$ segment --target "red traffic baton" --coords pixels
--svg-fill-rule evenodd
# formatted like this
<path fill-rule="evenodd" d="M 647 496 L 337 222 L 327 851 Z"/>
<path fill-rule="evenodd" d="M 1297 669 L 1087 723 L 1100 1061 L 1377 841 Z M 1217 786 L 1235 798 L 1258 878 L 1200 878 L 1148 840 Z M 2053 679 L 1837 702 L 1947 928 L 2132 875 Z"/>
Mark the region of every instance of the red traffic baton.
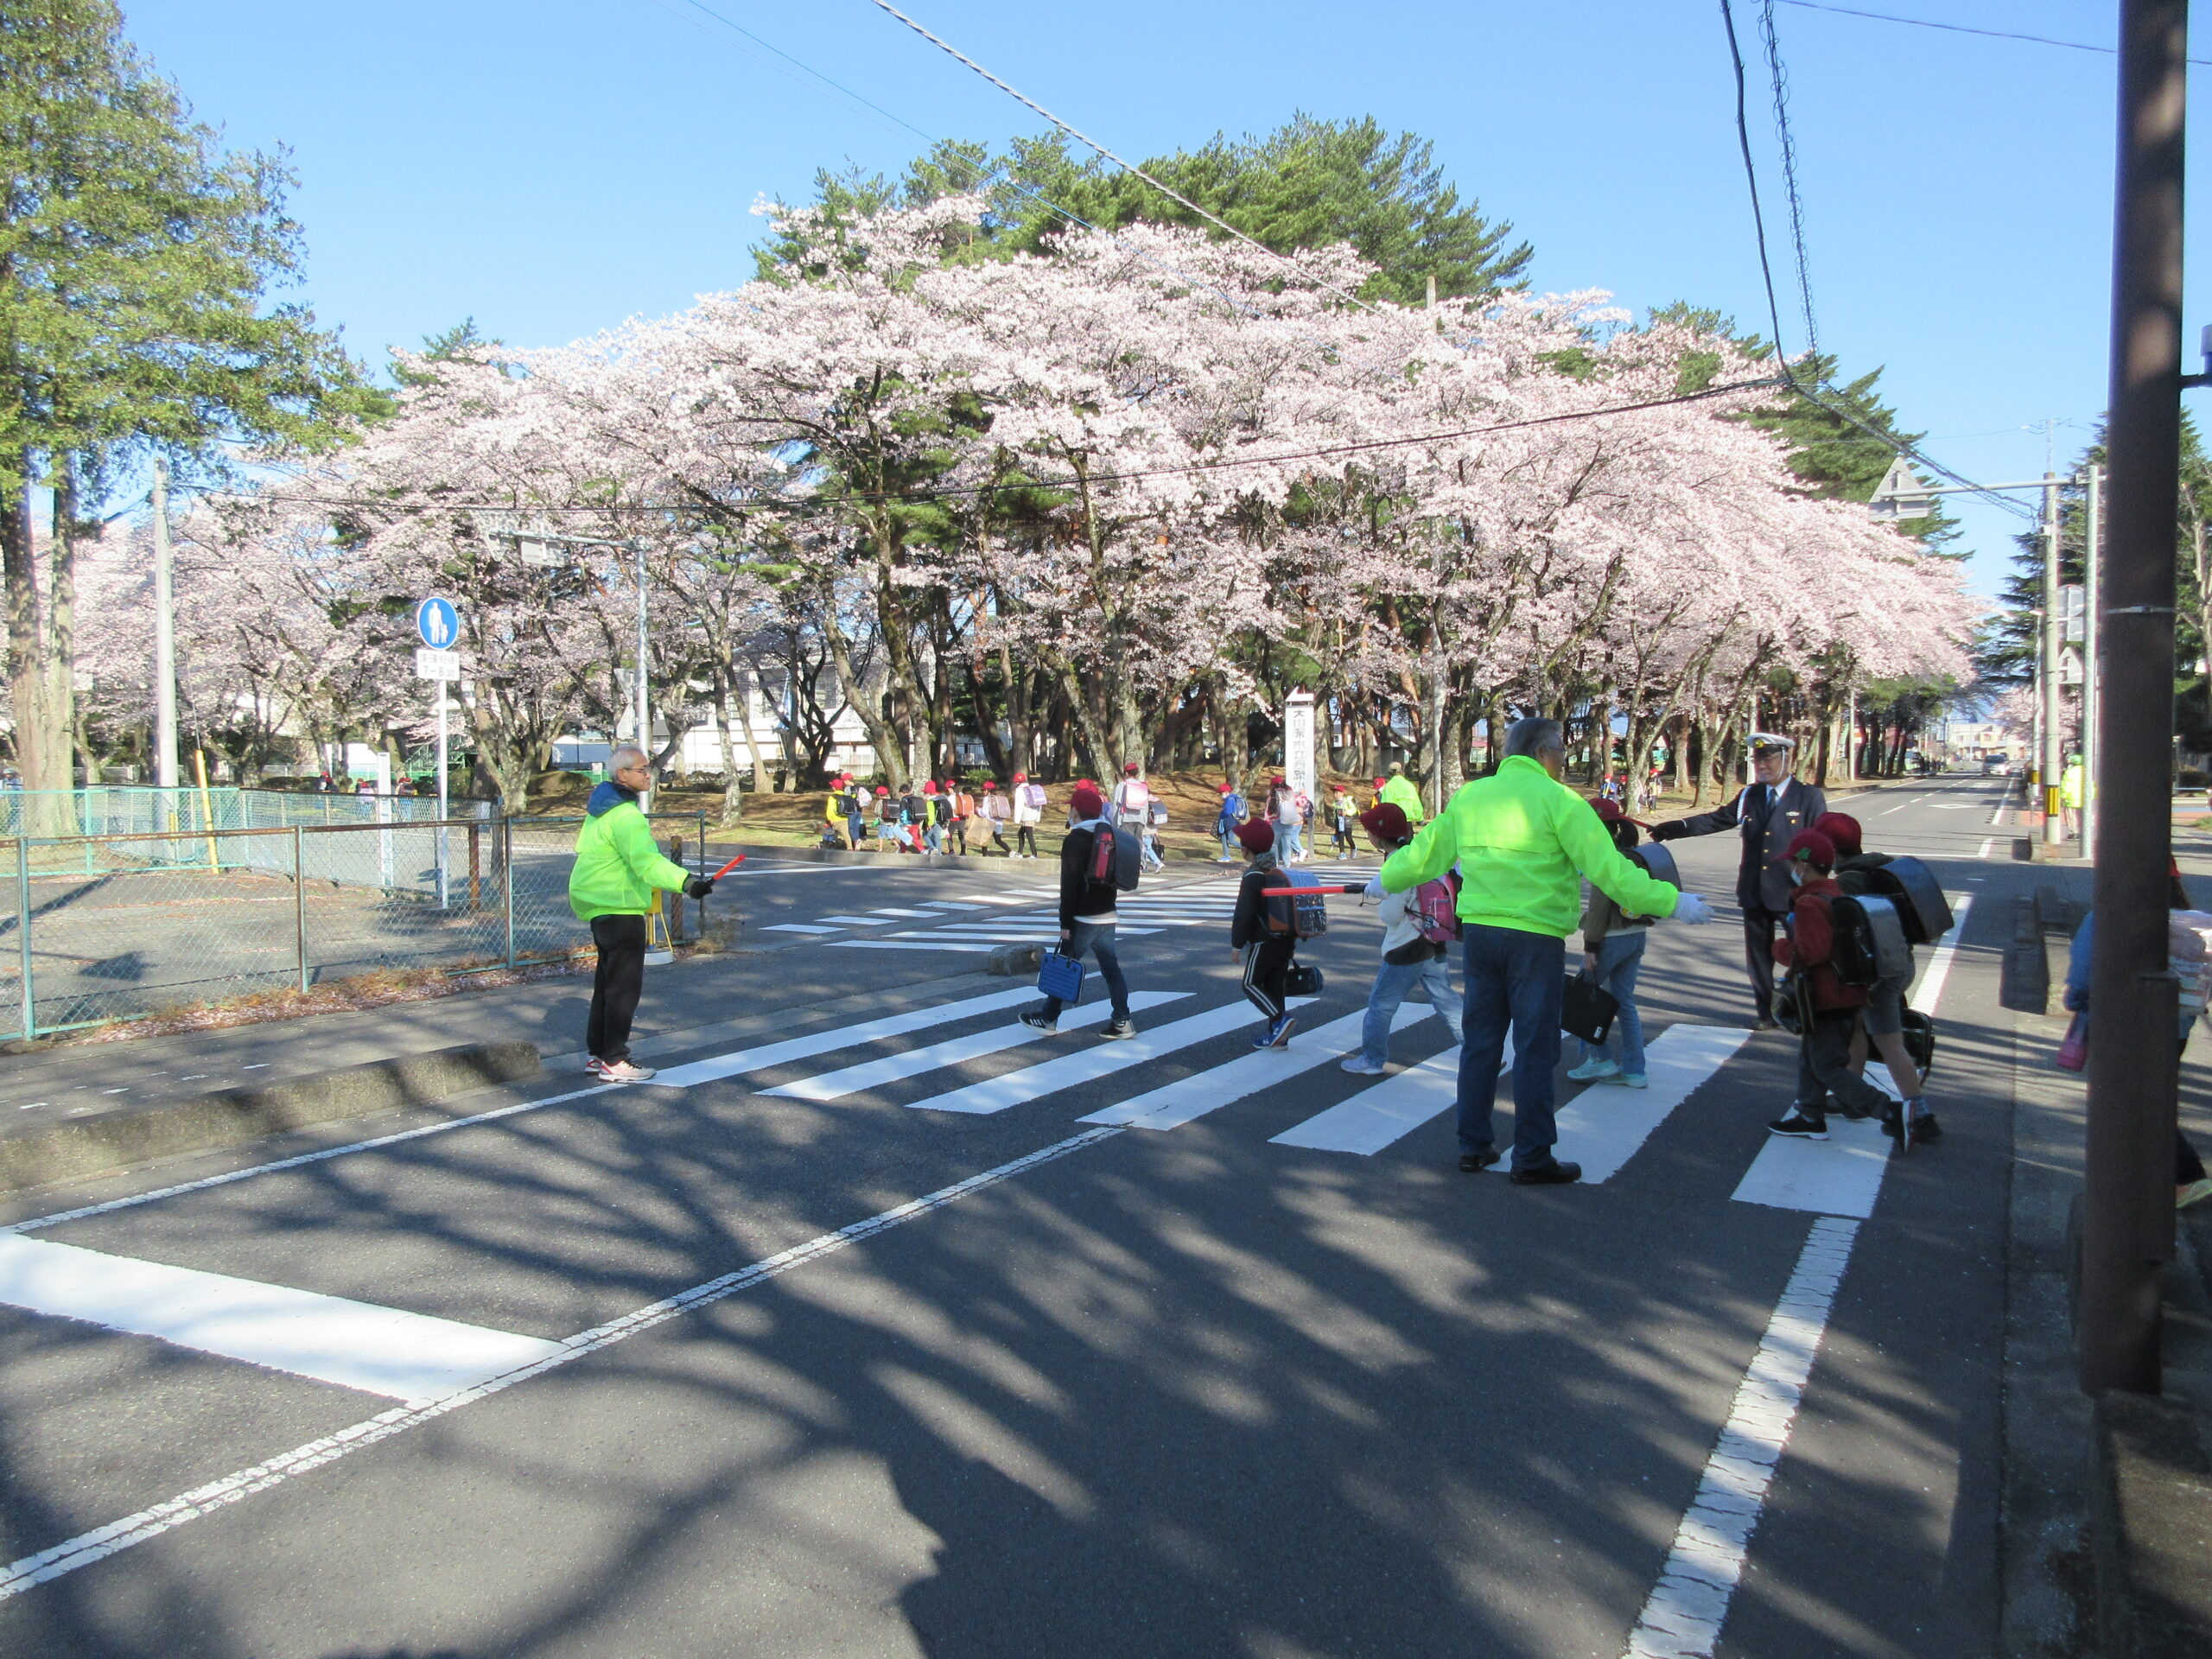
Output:
<path fill-rule="evenodd" d="M 747 859 L 747 855 L 740 854 L 716 870 L 709 879 L 717 880 Z"/>

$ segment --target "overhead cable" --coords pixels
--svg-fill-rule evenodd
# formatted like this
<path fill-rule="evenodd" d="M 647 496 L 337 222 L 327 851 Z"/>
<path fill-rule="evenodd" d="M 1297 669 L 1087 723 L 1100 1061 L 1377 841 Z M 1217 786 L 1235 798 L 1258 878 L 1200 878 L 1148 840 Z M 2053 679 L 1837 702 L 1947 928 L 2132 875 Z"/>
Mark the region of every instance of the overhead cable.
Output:
<path fill-rule="evenodd" d="M 1363 310 L 1376 308 L 1356 296 L 1311 276 L 1297 263 L 1179 193 L 1135 163 L 1129 162 L 1036 102 L 886 0 L 870 2 L 1066 134 L 1216 226 L 1258 250 L 1303 277 Z"/>
<path fill-rule="evenodd" d="M 1888 14 L 1827 3 L 1822 0 L 1780 0 L 1780 3 L 1859 18 L 1943 31 L 2024 42 L 2112 55 L 2116 54 L 2116 47 L 2069 41 L 2017 32 L 1987 29 Z M 2186 61 L 2199 65 L 2212 64 L 2212 60 L 2191 58 Z"/>

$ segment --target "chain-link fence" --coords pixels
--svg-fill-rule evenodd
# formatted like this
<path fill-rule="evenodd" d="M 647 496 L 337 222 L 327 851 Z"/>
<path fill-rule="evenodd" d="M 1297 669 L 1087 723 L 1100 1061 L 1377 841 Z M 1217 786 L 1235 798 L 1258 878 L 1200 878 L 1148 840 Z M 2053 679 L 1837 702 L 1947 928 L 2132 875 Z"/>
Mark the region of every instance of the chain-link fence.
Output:
<path fill-rule="evenodd" d="M 473 817 L 412 821 L 379 821 L 245 827 L 198 823 L 133 833 L 15 837 L 11 851 L 13 894 L 0 902 L 0 1035 L 31 1036 L 391 969 L 467 970 L 560 958 L 590 944 L 589 929 L 569 912 L 566 892 L 579 819 Z M 704 814 L 654 814 L 657 836 L 695 868 L 706 830 Z M 672 938 L 682 940 L 688 907 L 668 906 Z M 405 799 L 361 804 L 406 808 Z"/>
<path fill-rule="evenodd" d="M 421 822 L 438 817 L 435 798 L 300 792 L 229 787 L 154 787 L 96 785 L 75 789 L 47 791 L 0 790 L 0 837 L 13 838 L 27 833 L 45 837 L 105 836 L 163 832 Z"/>

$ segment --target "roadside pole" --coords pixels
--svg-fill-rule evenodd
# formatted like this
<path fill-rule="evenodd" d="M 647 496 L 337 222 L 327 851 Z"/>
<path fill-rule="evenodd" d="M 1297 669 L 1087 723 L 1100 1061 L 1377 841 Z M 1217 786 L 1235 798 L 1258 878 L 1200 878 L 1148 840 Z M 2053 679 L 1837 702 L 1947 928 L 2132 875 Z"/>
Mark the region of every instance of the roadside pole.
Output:
<path fill-rule="evenodd" d="M 2084 604 L 2082 706 L 2083 758 L 2080 856 L 2094 859 L 2099 813 L 2097 722 L 2101 701 L 2098 616 L 2101 588 L 2102 467 L 2093 463 L 2085 468 L 2084 563 Z"/>
<path fill-rule="evenodd" d="M 637 747 L 650 760 L 652 754 L 647 677 L 649 641 L 645 545 L 643 540 L 634 540 L 629 544 L 635 558 L 637 590 L 635 708 L 636 739 Z M 656 789 L 650 782 L 640 804 L 647 816 L 652 812 Z"/>
<path fill-rule="evenodd" d="M 2177 1076 L 2177 985 L 2167 967 L 2166 931 L 2179 421 L 2187 0 L 2121 0 L 2108 461 L 2111 487 L 2098 627 L 2105 684 L 2098 706 L 2100 779 L 2107 805 L 2095 866 L 2086 1172 L 2081 1270 L 2075 1321 L 2081 1389 L 2092 1396 L 2110 1389 L 2156 1394 L 2161 1386 L 2159 1276 L 2174 1248 L 2173 1167 Z"/>
<path fill-rule="evenodd" d="M 416 611 L 416 629 L 423 644 L 416 652 L 416 675 L 433 684 L 435 702 L 438 826 L 435 831 L 435 856 L 437 901 L 441 910 L 448 907 L 450 893 L 449 832 L 443 823 L 449 815 L 448 771 L 448 731 L 447 707 L 450 684 L 459 678 L 460 664 L 458 614 L 450 601 L 435 596 L 420 601 Z"/>
<path fill-rule="evenodd" d="M 2061 781 L 2063 774 L 2063 678 L 2059 667 L 2063 655 L 2064 621 L 2061 592 L 2060 480 L 2046 473 L 2044 492 L 2043 525 L 2044 565 L 2042 616 L 2042 652 L 2040 780 L 2044 817 L 2043 837 L 2046 848 L 2054 848 L 2063 840 Z"/>
<path fill-rule="evenodd" d="M 172 553 L 168 512 L 168 467 L 166 459 L 156 458 L 151 497 L 155 566 L 156 694 L 155 784 L 161 789 L 173 791 L 180 787 L 178 753 Z"/>

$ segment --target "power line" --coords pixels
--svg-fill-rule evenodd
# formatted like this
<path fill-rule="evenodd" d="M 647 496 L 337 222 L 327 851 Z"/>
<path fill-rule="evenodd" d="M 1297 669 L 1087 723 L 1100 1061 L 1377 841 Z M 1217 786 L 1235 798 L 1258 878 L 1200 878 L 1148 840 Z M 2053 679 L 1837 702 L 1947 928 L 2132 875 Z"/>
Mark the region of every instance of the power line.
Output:
<path fill-rule="evenodd" d="M 876 502 L 909 502 L 1024 491 L 1065 489 L 1097 484 L 1200 474 L 1354 454 L 1639 412 L 1706 401 L 1735 392 L 1789 384 L 1785 377 L 1775 376 L 1719 385 L 1693 392 L 1462 429 L 1325 446 L 1304 450 L 1119 472 L 899 493 L 859 492 L 843 499 Z M 402 510 L 413 512 L 479 511 L 613 514 L 640 512 L 658 515 L 666 509 L 596 505 L 536 505 L 519 508 L 512 503 L 454 502 Z M 399 505 L 388 499 L 293 495 L 273 492 L 211 491 L 203 493 L 245 500 L 285 501 L 317 505 L 392 508 Z"/>
<path fill-rule="evenodd" d="M 1774 335 L 1774 352 L 1782 382 L 1807 402 L 1887 445 L 1896 453 L 1957 485 L 1971 489 L 2030 521 L 2040 521 L 2034 511 L 1999 493 L 1982 490 L 1973 481 L 1936 462 L 1893 433 L 1883 431 L 1844 406 L 1824 400 L 1795 372 L 1783 346 L 1778 304 L 1749 131 L 1746 78 L 1730 0 L 1719 0 L 1733 71 L 1736 92 L 1735 122 L 1753 215 L 1756 244 Z"/>
<path fill-rule="evenodd" d="M 1819 350 L 1805 234 L 1803 206 L 1798 181 L 1796 151 L 1788 115 L 1788 79 L 1781 57 L 1773 12 L 1773 0 L 1762 0 L 1760 26 L 1770 69 L 1777 131 L 1780 147 L 1786 199 L 1789 213 L 1808 353 L 1817 360 Z"/>
<path fill-rule="evenodd" d="M 1068 223 L 1098 234 L 1179 281 L 1210 292 L 1255 320 L 1268 321 L 1266 315 L 1205 278 L 1188 273 L 1052 200 L 1012 176 L 1002 177 L 1005 163 L 985 171 L 971 160 L 956 154 L 950 157 L 973 175 L 968 188 L 978 192 L 990 186 L 994 180 Z M 945 149 L 945 143 L 774 45 L 699 0 L 681 0 L 681 3 L 731 30 L 835 91 L 917 137 L 937 150 Z M 1334 349 L 1328 342 L 1291 324 L 1294 332 L 1327 352 Z M 678 9 L 677 0 L 655 0 L 658 5 L 688 22 L 696 22 Z"/>
<path fill-rule="evenodd" d="M 1779 0 L 1781 3 L 1860 18 L 1949 32 L 2031 43 L 2111 55 L 2117 52 L 2114 47 L 2063 40 L 2011 31 L 1999 30 L 1875 12 L 1827 3 L 1821 0 Z M 2186 61 L 2199 65 L 2212 64 L 2212 60 L 2191 58 Z"/>
<path fill-rule="evenodd" d="M 1141 168 L 1129 162 L 1032 99 L 886 0 L 870 0 L 874 4 L 988 81 L 1080 143 L 1220 229 L 1257 249 L 1306 279 L 1352 304 L 1370 311 L 1376 308 L 1356 296 L 1313 276 L 1294 261 L 1175 191 Z"/>

